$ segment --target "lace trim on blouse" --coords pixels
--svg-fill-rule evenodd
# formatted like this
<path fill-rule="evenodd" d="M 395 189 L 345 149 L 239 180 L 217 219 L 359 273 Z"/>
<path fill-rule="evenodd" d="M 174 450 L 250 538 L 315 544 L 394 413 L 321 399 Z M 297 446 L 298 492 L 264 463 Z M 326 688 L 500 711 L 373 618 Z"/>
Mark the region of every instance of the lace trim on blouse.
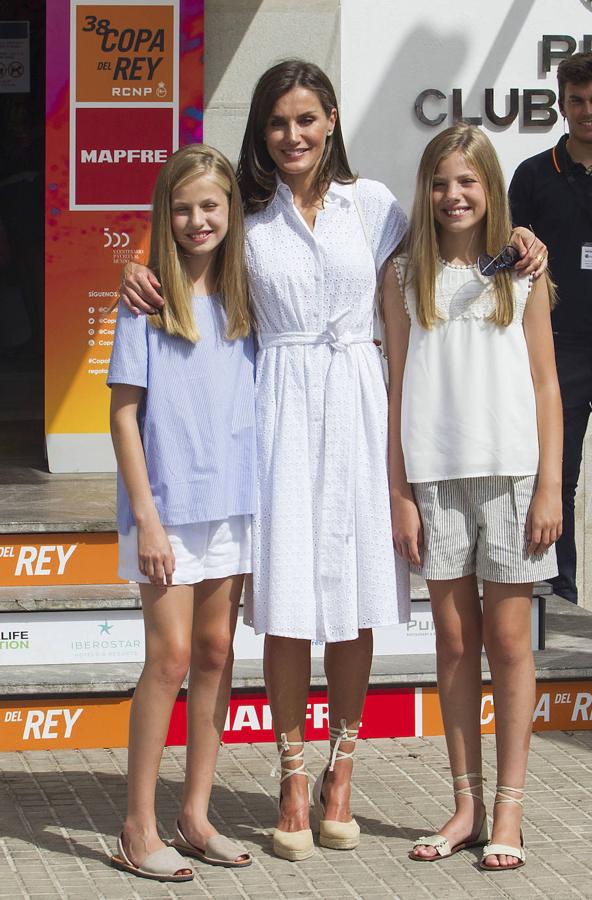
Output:
<path fill-rule="evenodd" d="M 404 307 L 408 317 L 411 319 L 410 313 L 407 300 L 407 294 L 404 288 L 404 279 L 402 274 L 401 269 L 399 258 L 392 258 L 392 262 L 403 299 Z"/>
<path fill-rule="evenodd" d="M 489 320 L 495 312 L 496 300 L 494 280 L 481 275 L 475 265 L 454 265 L 438 259 L 439 263 L 436 274 L 436 309 L 440 320 L 445 321 L 476 319 Z M 408 260 L 404 255 L 392 260 L 404 300 L 405 308 L 411 320 L 416 316 L 416 297 L 414 287 L 408 281 L 404 289 Z M 514 277 L 514 313 L 513 324 L 521 324 L 533 281 L 532 276 L 527 279 Z"/>

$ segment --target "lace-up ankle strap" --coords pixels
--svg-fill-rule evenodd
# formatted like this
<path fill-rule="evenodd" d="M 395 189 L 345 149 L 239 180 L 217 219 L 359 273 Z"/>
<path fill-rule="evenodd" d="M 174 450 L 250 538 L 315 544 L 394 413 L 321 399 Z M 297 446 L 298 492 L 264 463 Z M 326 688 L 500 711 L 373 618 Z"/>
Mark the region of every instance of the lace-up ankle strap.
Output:
<path fill-rule="evenodd" d="M 305 769 L 304 756 L 304 741 L 288 741 L 286 733 L 281 733 L 278 747 L 281 772 L 280 777 L 280 784 L 294 775 L 303 775 L 309 777 Z M 299 751 L 288 756 L 284 755 L 293 747 L 301 747 Z M 289 762 L 299 762 L 299 764 L 293 768 L 286 765 Z M 271 773 L 272 777 L 276 775 L 278 770 L 276 765 L 274 766 Z"/>
<path fill-rule="evenodd" d="M 473 797 L 473 798 L 483 802 L 482 789 L 482 785 L 487 779 L 483 777 L 481 773 L 474 772 L 453 776 L 453 783 L 455 786 L 458 781 L 474 779 L 477 779 L 477 784 L 470 784 L 464 787 L 454 789 L 454 796 L 460 795 Z"/>
<path fill-rule="evenodd" d="M 341 750 L 340 746 L 342 742 L 347 741 L 355 743 L 358 736 L 358 729 L 348 729 L 346 719 L 341 719 L 339 728 L 329 726 L 329 731 L 330 741 L 333 746 L 330 763 L 329 771 L 333 771 L 336 762 L 347 759 L 352 759 L 355 751 L 355 747 L 349 752 Z"/>
<path fill-rule="evenodd" d="M 502 785 L 497 785 L 496 790 L 496 797 L 493 805 L 508 803 L 515 803 L 523 807 L 525 796 L 525 790 Z M 512 795 L 517 794 L 523 795 L 520 798 Z"/>

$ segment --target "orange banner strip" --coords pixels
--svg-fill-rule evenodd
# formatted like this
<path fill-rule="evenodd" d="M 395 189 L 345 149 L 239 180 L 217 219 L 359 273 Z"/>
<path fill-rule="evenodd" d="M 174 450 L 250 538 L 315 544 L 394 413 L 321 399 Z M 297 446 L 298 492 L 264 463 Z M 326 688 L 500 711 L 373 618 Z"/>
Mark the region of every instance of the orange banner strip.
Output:
<path fill-rule="evenodd" d="M 126 583 L 117 577 L 117 534 L 110 532 L 100 533 L 71 533 L 2 535 L 0 547 L 0 583 L 5 586 L 99 584 Z"/>
<path fill-rule="evenodd" d="M 592 729 L 592 681 L 581 681 L 579 682 L 558 682 L 538 683 L 536 689 L 536 702 L 533 717 L 533 731 L 558 730 L 579 730 Z M 424 736 L 435 736 L 444 734 L 441 710 L 436 688 L 427 688 L 422 690 L 422 732 Z M 488 687 L 483 689 L 481 709 L 481 734 L 495 734 L 495 714 L 492 690 Z"/>
<path fill-rule="evenodd" d="M 50 700 L 30 701 L 6 700 L 0 701 L 0 751 L 10 751 L 126 747 L 128 740 L 128 727 L 131 698 L 69 698 Z"/>

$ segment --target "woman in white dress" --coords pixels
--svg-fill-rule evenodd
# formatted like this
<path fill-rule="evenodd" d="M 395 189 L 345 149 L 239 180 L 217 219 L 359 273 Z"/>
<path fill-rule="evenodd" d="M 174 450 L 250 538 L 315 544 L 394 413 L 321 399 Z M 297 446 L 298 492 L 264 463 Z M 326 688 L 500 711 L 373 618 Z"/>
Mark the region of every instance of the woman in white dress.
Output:
<path fill-rule="evenodd" d="M 409 618 L 408 568 L 393 552 L 386 460 L 387 399 L 379 351 L 372 340 L 376 278 L 406 229 L 406 217 L 390 191 L 377 181 L 356 180 L 347 161 L 333 88 L 327 76 L 313 64 L 291 59 L 266 71 L 255 88 L 237 172 L 246 209 L 246 246 L 251 296 L 258 327 L 256 402 L 258 457 L 258 497 L 254 523 L 254 594 L 246 600 L 245 620 L 266 634 L 264 667 L 267 690 L 282 760 L 280 817 L 274 836 L 274 852 L 288 859 L 306 858 L 314 849 L 308 815 L 308 786 L 303 761 L 304 728 L 310 681 L 310 641 L 325 641 L 325 669 L 328 683 L 331 762 L 317 780 L 314 793 L 319 818 L 321 845 L 349 850 L 359 843 L 359 829 L 349 810 L 351 763 L 372 661 L 372 627 L 396 624 Z"/>

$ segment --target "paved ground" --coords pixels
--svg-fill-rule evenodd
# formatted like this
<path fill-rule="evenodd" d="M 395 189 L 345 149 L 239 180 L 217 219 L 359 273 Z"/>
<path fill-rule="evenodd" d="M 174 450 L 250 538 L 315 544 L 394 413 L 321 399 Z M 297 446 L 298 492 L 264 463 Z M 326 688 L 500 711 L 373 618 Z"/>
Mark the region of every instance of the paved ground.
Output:
<path fill-rule="evenodd" d="M 538 733 L 533 739 L 524 828 L 529 863 L 519 872 L 490 875 L 476 869 L 477 852 L 467 851 L 436 865 L 414 864 L 405 855 L 411 840 L 442 823 L 452 800 L 443 738 L 361 741 L 358 747 L 353 807 L 363 832 L 361 846 L 355 853 L 320 850 L 307 862 L 292 864 L 272 856 L 269 832 L 274 823 L 277 782 L 269 774 L 275 756 L 271 745 L 231 745 L 221 749 L 218 781 L 213 794 L 212 819 L 221 830 L 244 841 L 254 855 L 254 865 L 238 873 L 196 864 L 197 876 L 193 883 L 169 886 L 134 878 L 111 869 L 105 859 L 124 816 L 126 750 L 73 751 L 0 754 L 0 897 L 73 900 L 204 897 L 226 900 L 233 898 L 383 898 L 518 898 L 592 898 L 592 731 L 568 733 Z M 183 776 L 183 748 L 166 750 L 158 791 L 158 809 L 162 834 L 168 834 L 175 817 Z M 486 736 L 484 743 L 487 789 L 493 785 L 494 739 Z M 311 744 L 307 749 L 310 771 L 320 771 L 326 744 Z"/>

